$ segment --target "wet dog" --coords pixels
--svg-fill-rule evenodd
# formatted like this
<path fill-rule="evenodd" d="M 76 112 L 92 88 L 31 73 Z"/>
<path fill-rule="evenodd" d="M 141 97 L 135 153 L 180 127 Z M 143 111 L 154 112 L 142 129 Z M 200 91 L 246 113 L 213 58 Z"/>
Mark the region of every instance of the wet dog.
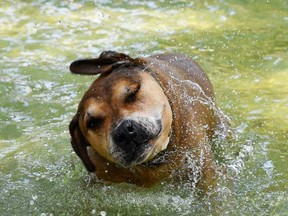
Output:
<path fill-rule="evenodd" d="M 215 131 L 219 122 L 212 85 L 205 73 L 195 62 L 183 55 L 167 54 L 156 55 L 144 58 L 132 58 L 126 54 L 109 51 L 105 51 L 98 58 L 77 60 L 70 65 L 71 72 L 77 74 L 100 75 L 92 84 L 79 103 L 78 110 L 69 127 L 72 147 L 80 158 L 89 172 L 95 172 L 98 178 L 107 181 L 120 183 L 125 182 L 147 187 L 151 186 L 167 179 L 183 179 L 188 177 L 205 189 L 215 185 L 216 173 L 215 163 L 211 148 L 211 141 L 215 135 Z"/>

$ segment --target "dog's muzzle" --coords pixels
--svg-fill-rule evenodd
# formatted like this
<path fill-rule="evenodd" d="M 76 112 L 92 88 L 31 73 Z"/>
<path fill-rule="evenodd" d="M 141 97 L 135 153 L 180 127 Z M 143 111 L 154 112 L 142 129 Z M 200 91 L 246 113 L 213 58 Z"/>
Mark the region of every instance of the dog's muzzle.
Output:
<path fill-rule="evenodd" d="M 117 150 L 117 155 L 121 157 L 121 161 L 126 165 L 129 166 L 129 164 L 136 163 L 142 160 L 146 156 L 145 153 L 147 150 L 151 148 L 151 144 L 155 138 L 159 135 L 162 129 L 162 121 L 158 120 L 153 123 L 149 121 L 141 121 L 141 123 L 134 120 L 129 119 L 127 120 L 122 120 L 114 129 L 111 134 L 112 139 L 115 146 Z"/>

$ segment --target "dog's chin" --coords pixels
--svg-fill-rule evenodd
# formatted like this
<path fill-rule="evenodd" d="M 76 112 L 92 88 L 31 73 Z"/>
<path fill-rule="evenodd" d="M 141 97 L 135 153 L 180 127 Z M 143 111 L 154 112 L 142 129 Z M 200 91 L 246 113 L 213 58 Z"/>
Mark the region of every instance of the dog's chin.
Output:
<path fill-rule="evenodd" d="M 130 169 L 145 162 L 145 157 L 144 159 L 140 158 L 139 159 L 133 160 L 132 161 L 124 159 L 120 160 L 116 163 L 117 165 L 118 166 L 123 168 Z"/>
<path fill-rule="evenodd" d="M 151 147 L 150 148 L 140 151 L 134 152 L 134 154 L 130 155 L 129 155 L 124 152 L 120 152 L 116 153 L 114 157 L 116 165 L 123 168 L 132 168 L 145 162 L 149 156 Z"/>

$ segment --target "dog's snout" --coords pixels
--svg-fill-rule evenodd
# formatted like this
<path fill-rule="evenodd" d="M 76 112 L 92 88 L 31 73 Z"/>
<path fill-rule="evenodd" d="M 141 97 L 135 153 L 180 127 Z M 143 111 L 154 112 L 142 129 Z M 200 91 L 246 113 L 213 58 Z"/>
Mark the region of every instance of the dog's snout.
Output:
<path fill-rule="evenodd" d="M 135 125 L 133 125 L 131 121 L 125 121 L 123 126 L 125 130 L 126 129 L 128 133 L 128 134 L 133 135 L 135 135 L 136 134 Z"/>
<path fill-rule="evenodd" d="M 147 118 L 139 118 L 139 116 L 136 120 L 132 119 L 123 119 L 114 126 L 111 133 L 111 137 L 113 142 L 114 149 L 114 153 L 117 157 L 121 157 L 121 163 L 123 166 L 127 166 L 132 163 L 139 160 L 145 155 L 144 152 L 151 147 L 152 140 L 156 138 L 159 135 L 162 128 L 158 121 L 152 121 Z"/>
<path fill-rule="evenodd" d="M 120 123 L 115 130 L 112 135 L 113 140 L 120 146 L 124 145 L 127 143 L 133 142 L 137 137 L 137 130 L 135 125 L 136 124 L 129 120 L 127 120 Z M 135 144 L 137 144 L 136 142 Z"/>
<path fill-rule="evenodd" d="M 150 139 L 154 138 L 155 134 L 150 131 L 145 127 L 139 123 L 133 120 L 124 120 L 119 124 L 118 124 L 112 133 L 112 138 L 115 144 L 122 148 L 127 149 L 132 149 L 137 146 L 143 144 L 147 143 Z"/>

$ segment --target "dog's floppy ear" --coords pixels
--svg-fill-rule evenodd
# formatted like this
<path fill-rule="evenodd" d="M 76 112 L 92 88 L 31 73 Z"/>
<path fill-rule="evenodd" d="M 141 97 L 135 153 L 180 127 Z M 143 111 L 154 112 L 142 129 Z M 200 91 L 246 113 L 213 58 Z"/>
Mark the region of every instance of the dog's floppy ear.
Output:
<path fill-rule="evenodd" d="M 78 118 L 78 114 L 76 114 L 72 120 L 69 125 L 69 130 L 71 137 L 71 144 L 74 150 L 80 159 L 81 159 L 85 166 L 88 171 L 91 172 L 95 171 L 95 167 L 92 163 L 88 155 L 87 148 L 89 145 L 89 144 L 82 134 L 80 129 L 79 127 Z"/>
<path fill-rule="evenodd" d="M 70 71 L 73 73 L 78 74 L 93 75 L 100 74 L 108 72 L 110 72 L 117 67 L 124 64 L 129 65 L 143 65 L 147 62 L 142 58 L 138 58 L 134 59 L 127 55 L 123 53 L 119 53 L 114 51 L 104 51 L 106 52 L 102 52 L 99 58 L 91 59 L 87 59 L 77 60 L 71 63 L 70 67 Z"/>

